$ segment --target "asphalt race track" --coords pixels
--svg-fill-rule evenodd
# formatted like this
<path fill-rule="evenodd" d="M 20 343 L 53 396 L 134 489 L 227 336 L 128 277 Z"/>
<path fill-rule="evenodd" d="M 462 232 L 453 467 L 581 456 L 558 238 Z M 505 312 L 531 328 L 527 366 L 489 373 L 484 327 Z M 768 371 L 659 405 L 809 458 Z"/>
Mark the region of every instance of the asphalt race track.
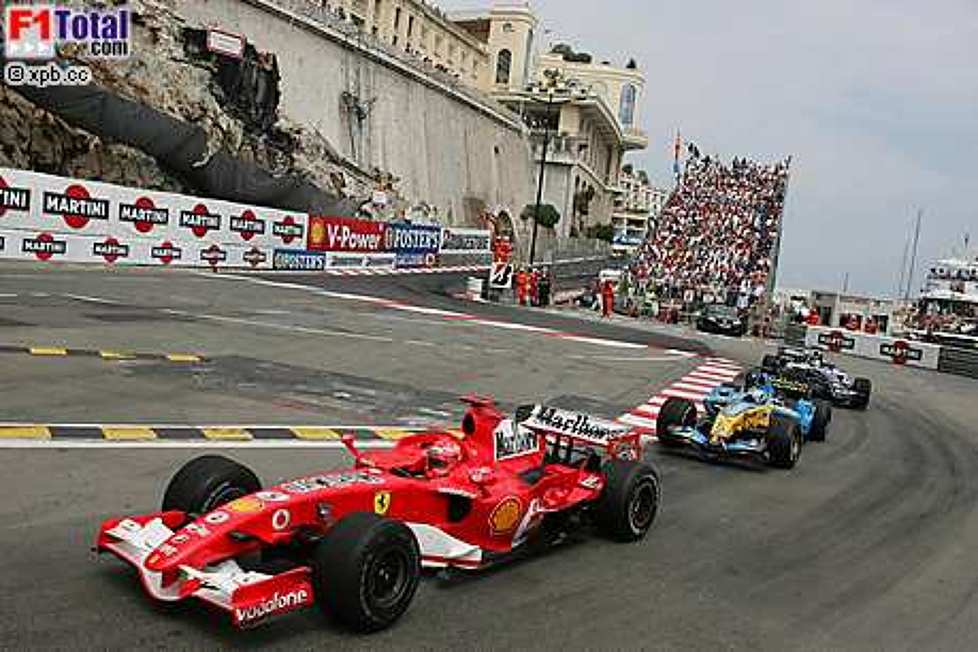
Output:
<path fill-rule="evenodd" d="M 734 465 L 711 465 L 653 448 L 648 454 L 663 471 L 664 508 L 644 542 L 626 546 L 588 537 L 483 575 L 425 579 L 408 615 L 391 630 L 364 639 L 345 633 L 313 611 L 286 617 L 254 631 L 236 632 L 218 616 L 193 604 L 161 609 L 145 597 L 133 572 L 112 558 L 94 560 L 88 552 L 99 521 L 107 516 L 153 509 L 172 470 L 199 451 L 158 445 L 57 447 L 43 441 L 31 448 L 0 447 L 0 542 L 5 554 L 0 580 L 0 648 L 353 649 L 555 649 L 975 649 L 978 645 L 978 575 L 973 558 L 978 538 L 978 405 L 972 380 L 846 359 L 845 368 L 872 377 L 877 392 L 867 413 L 836 411 L 827 443 L 806 445 L 797 469 L 785 472 Z M 708 351 L 747 363 L 760 359 L 761 344 L 716 338 L 681 342 L 676 335 L 632 329 L 619 317 L 613 325 L 458 301 L 441 290 L 456 279 L 329 280 L 274 276 L 273 282 L 310 283 L 309 291 L 189 273 L 0 267 L 0 422 L 58 423 L 412 425 L 449 422 L 460 414 L 453 396 L 470 391 L 493 394 L 506 404 L 548 400 L 615 417 L 690 370 L 697 360 L 668 350 Z M 244 442 L 227 453 L 253 467 L 266 482 L 348 463 L 336 448 L 256 448 Z M 200 363 L 14 353 L 15 346 L 201 354 Z M 498 326 L 500 319 L 582 336 L 576 340 Z M 385 297 L 386 303 L 353 297 Z"/>

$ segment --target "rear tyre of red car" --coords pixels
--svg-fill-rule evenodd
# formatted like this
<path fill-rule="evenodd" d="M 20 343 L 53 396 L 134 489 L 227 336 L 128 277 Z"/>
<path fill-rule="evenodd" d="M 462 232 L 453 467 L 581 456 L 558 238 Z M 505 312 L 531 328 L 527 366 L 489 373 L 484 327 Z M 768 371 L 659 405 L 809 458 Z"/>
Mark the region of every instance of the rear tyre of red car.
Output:
<path fill-rule="evenodd" d="M 809 441 L 824 442 L 826 438 L 828 427 L 832 417 L 832 407 L 830 402 L 822 399 L 815 399 L 814 403 L 815 407 L 815 411 L 809 433 Z"/>
<path fill-rule="evenodd" d="M 205 514 L 235 499 L 261 490 L 260 480 L 250 469 L 228 458 L 218 455 L 205 455 L 194 459 L 184 465 L 172 478 L 165 491 L 162 505 L 163 511 L 177 510 L 196 515 Z"/>
<path fill-rule="evenodd" d="M 594 519 L 600 531 L 608 537 L 621 542 L 633 542 L 643 538 L 652 525 L 658 512 L 661 498 L 661 489 L 658 475 L 654 468 L 647 463 L 618 460 L 612 460 L 603 467 L 606 480 L 604 490 L 594 506 Z"/>
<path fill-rule="evenodd" d="M 698 418 L 696 405 L 692 401 L 676 397 L 670 397 L 661 405 L 656 421 L 656 435 L 660 444 L 666 447 L 676 447 L 684 445 L 682 440 L 671 435 L 670 428 L 690 428 L 695 426 Z"/>
<path fill-rule="evenodd" d="M 800 457 L 802 445 L 802 434 L 797 422 L 790 418 L 775 413 L 771 419 L 767 434 L 767 447 L 769 456 L 768 460 L 770 465 L 776 468 L 787 469 L 793 468 Z"/>
<path fill-rule="evenodd" d="M 407 610 L 418 587 L 421 571 L 419 546 L 413 532 L 403 523 L 366 512 L 351 513 L 341 520 L 315 548 L 312 561 L 313 584 L 317 603 L 326 615 L 355 631 L 366 633 L 382 630 L 396 622 Z"/>

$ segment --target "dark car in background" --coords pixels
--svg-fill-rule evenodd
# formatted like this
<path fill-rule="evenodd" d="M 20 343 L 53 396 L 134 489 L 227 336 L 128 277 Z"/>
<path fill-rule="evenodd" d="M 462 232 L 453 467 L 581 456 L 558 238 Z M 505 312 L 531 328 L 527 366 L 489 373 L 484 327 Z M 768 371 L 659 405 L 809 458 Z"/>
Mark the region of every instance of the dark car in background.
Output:
<path fill-rule="evenodd" d="M 740 337 L 746 333 L 746 321 L 741 318 L 736 308 L 720 304 L 713 304 L 705 307 L 698 316 L 696 322 L 697 331 Z"/>

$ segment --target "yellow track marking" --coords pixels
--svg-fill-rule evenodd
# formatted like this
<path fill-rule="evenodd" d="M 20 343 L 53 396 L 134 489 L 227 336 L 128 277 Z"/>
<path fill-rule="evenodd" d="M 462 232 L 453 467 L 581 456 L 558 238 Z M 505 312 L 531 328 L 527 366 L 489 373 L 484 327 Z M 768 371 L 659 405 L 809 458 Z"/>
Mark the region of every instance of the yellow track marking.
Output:
<path fill-rule="evenodd" d="M 386 440 L 398 440 L 416 433 L 401 429 L 373 429 L 373 432 L 378 436 Z"/>
<path fill-rule="evenodd" d="M 52 347 L 31 347 L 29 351 L 31 355 L 44 356 L 67 356 L 68 352 L 66 348 Z"/>
<path fill-rule="evenodd" d="M 185 354 L 178 353 L 174 354 L 168 354 L 165 356 L 168 361 L 173 362 L 189 362 L 193 363 L 201 361 L 201 357 L 197 355 L 191 354 Z"/>
<path fill-rule="evenodd" d="M 131 426 L 129 427 L 103 427 L 102 429 L 104 438 L 111 440 L 141 440 L 156 439 L 157 435 L 153 429 L 149 427 L 139 427 Z"/>
<path fill-rule="evenodd" d="M 114 351 L 100 350 L 99 353 L 100 357 L 105 360 L 124 360 L 136 358 L 134 354 L 127 353 Z"/>
<path fill-rule="evenodd" d="M 226 427 L 214 427 L 212 428 L 202 428 L 201 431 L 205 437 L 209 439 L 226 440 L 251 440 L 252 436 L 248 431 L 242 428 Z"/>
<path fill-rule="evenodd" d="M 337 440 L 341 438 L 341 434 L 334 430 L 328 428 L 318 427 L 294 427 L 289 429 L 297 438 L 305 440 Z"/>
<path fill-rule="evenodd" d="M 0 439 L 51 439 L 51 434 L 49 428 L 44 426 L 22 425 L 24 426 L 0 426 Z"/>

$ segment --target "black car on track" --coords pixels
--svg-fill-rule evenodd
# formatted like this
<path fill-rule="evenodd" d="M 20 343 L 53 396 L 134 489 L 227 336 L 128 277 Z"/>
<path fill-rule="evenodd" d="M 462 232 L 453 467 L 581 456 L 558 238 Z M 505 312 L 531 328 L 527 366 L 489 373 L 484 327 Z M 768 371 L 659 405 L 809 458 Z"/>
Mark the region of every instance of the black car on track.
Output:
<path fill-rule="evenodd" d="M 774 374 L 790 373 L 794 378 L 802 380 L 811 386 L 814 396 L 831 401 L 837 406 L 867 409 L 872 392 L 872 382 L 869 378 L 851 376 L 825 359 L 820 350 L 791 347 L 780 347 L 776 354 L 766 354 L 763 358 L 761 366 L 764 371 Z"/>
<path fill-rule="evenodd" d="M 705 307 L 698 316 L 696 322 L 696 327 L 698 331 L 740 337 L 746 333 L 746 321 L 741 318 L 736 308 L 720 304 L 713 304 Z"/>

